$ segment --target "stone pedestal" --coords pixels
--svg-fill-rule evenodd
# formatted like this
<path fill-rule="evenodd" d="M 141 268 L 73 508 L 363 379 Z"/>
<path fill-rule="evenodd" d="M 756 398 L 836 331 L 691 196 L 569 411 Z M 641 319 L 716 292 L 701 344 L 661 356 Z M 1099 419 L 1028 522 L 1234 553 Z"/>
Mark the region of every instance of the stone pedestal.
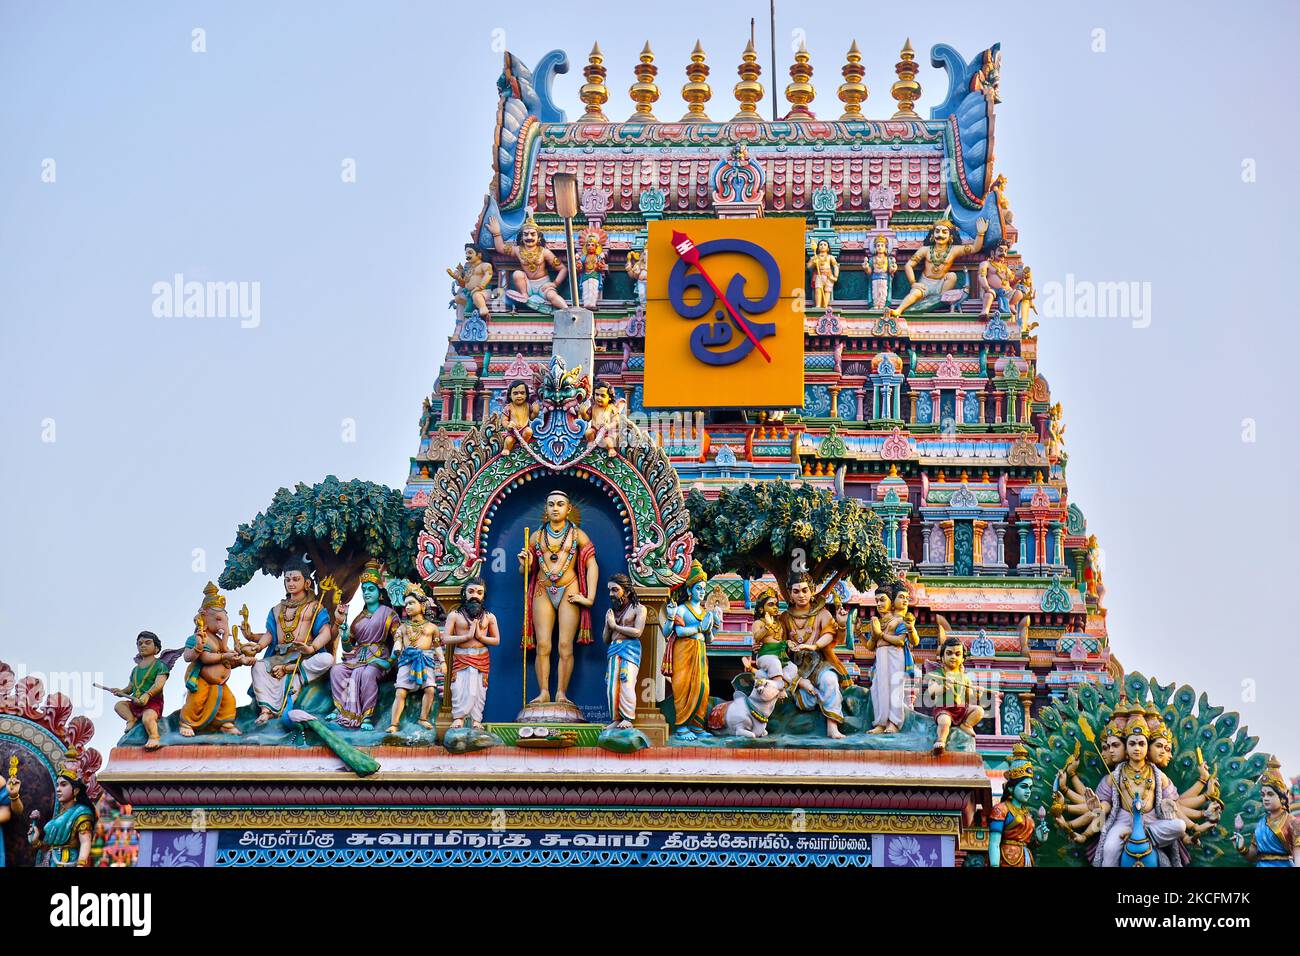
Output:
<path fill-rule="evenodd" d="M 567 369 L 571 370 L 578 366 L 595 382 L 594 360 L 594 316 L 590 310 L 578 306 L 554 312 L 554 333 L 552 353 L 563 360 Z"/>

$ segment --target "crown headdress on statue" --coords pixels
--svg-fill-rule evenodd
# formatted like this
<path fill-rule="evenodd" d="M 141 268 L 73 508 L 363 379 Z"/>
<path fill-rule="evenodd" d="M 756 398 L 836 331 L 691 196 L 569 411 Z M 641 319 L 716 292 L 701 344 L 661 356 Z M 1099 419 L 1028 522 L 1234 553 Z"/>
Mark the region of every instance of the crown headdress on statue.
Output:
<path fill-rule="evenodd" d="M 224 595 L 220 594 L 218 588 L 213 582 L 209 581 L 204 588 L 204 596 L 200 606 L 200 612 L 213 608 L 225 610 L 226 605 L 226 599 Z"/>
<path fill-rule="evenodd" d="M 1123 732 L 1125 739 L 1135 735 L 1139 735 L 1149 740 L 1152 736 L 1152 732 L 1144 715 L 1139 710 L 1126 722 Z"/>
<path fill-rule="evenodd" d="M 80 780 L 79 767 L 79 754 L 75 746 L 69 746 L 65 753 L 65 759 L 63 765 L 57 774 L 58 778 L 66 779 L 73 782 Z"/>
<path fill-rule="evenodd" d="M 540 233 L 540 229 L 534 217 L 534 211 L 531 206 L 526 209 L 525 219 L 520 227 L 520 232 L 530 228 Z"/>
<path fill-rule="evenodd" d="M 1277 792 L 1284 802 L 1288 801 L 1289 786 L 1280 769 L 1280 762 L 1276 756 L 1269 756 L 1266 768 L 1258 780 L 1260 786 L 1269 786 Z"/>
<path fill-rule="evenodd" d="M 427 602 L 428 598 L 420 584 L 411 583 L 405 590 L 404 599 L 414 596 L 423 604 Z"/>
<path fill-rule="evenodd" d="M 360 584 L 370 583 L 382 587 L 384 582 L 384 578 L 381 564 L 376 560 L 373 559 L 366 562 L 360 577 Z"/>
<path fill-rule="evenodd" d="M 1103 732 L 1103 738 L 1116 737 L 1123 739 L 1125 726 L 1133 712 L 1125 694 L 1121 692 L 1120 700 L 1113 712 L 1111 719 L 1105 726 Z"/>
<path fill-rule="evenodd" d="M 1004 776 L 1005 782 L 1012 783 L 1024 779 L 1033 779 L 1034 775 L 1033 765 L 1030 761 L 1028 748 L 1023 743 L 1018 743 L 1013 746 L 1011 758 Z"/>

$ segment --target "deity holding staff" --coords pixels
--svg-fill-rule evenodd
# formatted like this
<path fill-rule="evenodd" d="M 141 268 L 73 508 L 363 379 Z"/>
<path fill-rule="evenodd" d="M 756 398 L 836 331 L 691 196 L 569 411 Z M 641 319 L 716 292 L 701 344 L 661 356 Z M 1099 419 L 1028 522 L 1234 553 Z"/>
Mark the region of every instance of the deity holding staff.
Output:
<path fill-rule="evenodd" d="M 574 666 L 573 648 L 575 640 L 583 644 L 592 642 L 590 613 L 598 578 L 595 546 L 579 525 L 580 515 L 567 493 L 556 489 L 547 495 L 542 526 L 530 534 L 518 556 L 520 570 L 529 582 L 526 603 L 528 619 L 523 638 L 525 648 L 536 646 L 534 666 L 540 692 L 530 704 L 570 704 L 567 693 Z M 549 691 L 553 644 L 558 647 L 558 671 L 554 699 Z M 572 709 L 579 718 L 580 714 L 574 705 Z"/>

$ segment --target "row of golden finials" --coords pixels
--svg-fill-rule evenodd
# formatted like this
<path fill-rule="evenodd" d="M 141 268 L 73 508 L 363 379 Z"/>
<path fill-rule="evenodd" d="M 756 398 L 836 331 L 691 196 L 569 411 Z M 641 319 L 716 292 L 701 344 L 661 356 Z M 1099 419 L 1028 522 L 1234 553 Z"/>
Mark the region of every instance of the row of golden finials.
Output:
<path fill-rule="evenodd" d="M 737 72 L 741 78 L 732 91 L 741 108 L 731 121 L 763 122 L 757 106 L 764 96 L 764 88 L 759 79 L 762 71 L 752 38 L 744 50 Z M 682 86 L 681 94 L 688 110 L 679 123 L 713 122 L 704 110 L 713 92 L 707 81 L 710 70 L 705 61 L 705 54 L 698 39 L 685 70 L 688 82 Z M 637 81 L 628 89 L 636 110 L 626 121 L 632 123 L 661 123 L 653 113 L 653 105 L 661 95 L 654 80 L 658 72 L 650 46 L 647 41 L 633 70 Z M 583 123 L 610 123 L 603 109 L 609 98 L 603 54 L 596 43 L 582 72 L 586 81 L 578 93 L 587 110 L 578 120 Z M 817 93 L 811 82 L 813 71 L 807 49 L 802 40 L 789 71 L 793 81 L 785 88 L 785 96 L 791 107 L 784 120 L 815 119 L 810 107 Z M 860 51 L 854 39 L 847 54 L 837 95 L 845 106 L 840 121 L 863 120 L 862 105 L 869 95 Z M 900 52 L 900 60 L 894 67 L 899 79 L 891 86 L 891 95 L 900 105 L 892 120 L 921 120 L 913 108 L 922 91 L 916 77 L 919 68 L 909 38 Z"/>

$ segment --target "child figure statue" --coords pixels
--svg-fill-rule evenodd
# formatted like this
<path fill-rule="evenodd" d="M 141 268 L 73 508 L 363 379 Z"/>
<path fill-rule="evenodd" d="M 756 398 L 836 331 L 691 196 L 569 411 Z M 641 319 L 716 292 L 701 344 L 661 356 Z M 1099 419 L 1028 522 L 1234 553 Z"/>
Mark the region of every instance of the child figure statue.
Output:
<path fill-rule="evenodd" d="M 619 442 L 621 423 L 627 406 L 623 399 L 614 400 L 613 389 L 605 382 L 597 381 L 593 388 L 591 404 L 587 414 L 589 422 L 586 434 L 587 441 L 604 446 L 608 457 L 612 458 L 616 456 Z"/>
<path fill-rule="evenodd" d="M 394 640 L 394 652 L 398 661 L 395 696 L 388 734 L 398 733 L 407 695 L 410 691 L 420 691 L 422 695 L 419 725 L 428 730 L 435 729 L 429 718 L 438 688 L 439 678 L 444 674 L 444 656 L 438 626 L 425 618 L 427 599 L 420 585 L 411 585 L 407 590 L 403 601 L 406 620 L 397 630 Z"/>
<path fill-rule="evenodd" d="M 508 401 L 501 415 L 507 432 L 503 440 L 503 449 L 507 454 L 519 443 L 527 444 L 532 438 L 531 422 L 537 412 L 537 403 L 530 401 L 530 390 L 528 384 L 521 380 L 510 382 L 507 394 Z"/>
<path fill-rule="evenodd" d="M 945 751 L 950 731 L 954 725 L 974 737 L 976 725 L 984 718 L 984 709 L 975 703 L 976 690 L 964 668 L 964 646 L 958 637 L 947 637 L 939 649 L 941 668 L 930 673 L 926 695 L 934 705 L 937 732 L 933 752 L 936 757 Z"/>
<path fill-rule="evenodd" d="M 123 698 L 114 707 L 115 712 L 127 722 L 123 733 L 128 733 L 139 723 L 143 723 L 148 737 L 143 749 L 153 751 L 162 747 L 158 722 L 163 712 L 163 687 L 169 675 L 170 665 L 159 658 L 162 651 L 160 639 L 153 632 L 141 631 L 136 640 L 137 656 L 127 686 L 106 689 L 115 696 Z"/>

